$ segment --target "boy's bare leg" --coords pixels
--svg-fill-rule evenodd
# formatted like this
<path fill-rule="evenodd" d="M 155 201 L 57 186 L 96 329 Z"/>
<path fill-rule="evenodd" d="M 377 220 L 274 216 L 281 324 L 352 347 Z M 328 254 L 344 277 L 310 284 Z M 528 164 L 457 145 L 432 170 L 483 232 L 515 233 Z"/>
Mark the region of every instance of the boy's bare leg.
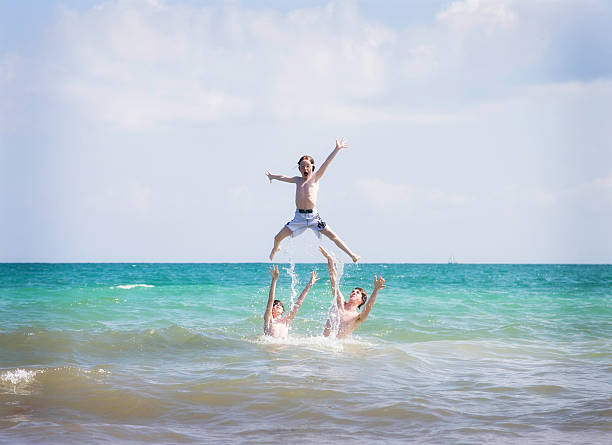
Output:
<path fill-rule="evenodd" d="M 357 262 L 360 258 L 360 256 L 353 253 L 339 237 L 327 226 L 319 232 L 326 236 L 338 246 L 342 250 L 348 255 L 350 256 L 353 262 Z"/>
<path fill-rule="evenodd" d="M 291 235 L 291 230 L 286 226 L 284 226 L 278 233 L 274 238 L 274 245 L 269 257 L 271 261 L 272 260 L 275 254 L 280 250 L 279 246 L 282 240 Z"/>

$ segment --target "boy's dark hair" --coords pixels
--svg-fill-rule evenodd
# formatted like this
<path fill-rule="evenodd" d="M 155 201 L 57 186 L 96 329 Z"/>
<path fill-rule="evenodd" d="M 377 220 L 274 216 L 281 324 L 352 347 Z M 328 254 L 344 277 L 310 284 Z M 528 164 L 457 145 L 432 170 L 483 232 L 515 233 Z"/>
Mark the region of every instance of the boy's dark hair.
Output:
<path fill-rule="evenodd" d="M 277 305 L 280 305 L 282 308 L 284 313 L 284 307 L 283 303 L 279 300 L 274 300 L 273 305 L 273 307 Z"/>
<path fill-rule="evenodd" d="M 305 155 L 301 157 L 298 162 L 298 166 L 299 166 L 302 160 L 308 160 L 312 165 L 312 171 L 316 170 L 315 169 L 315 164 L 314 160 L 311 156 L 307 155 Z"/>
<path fill-rule="evenodd" d="M 362 302 L 358 307 L 359 310 L 366 302 L 367 300 L 367 294 L 363 288 L 358 287 L 354 288 L 359 291 L 362 295 Z"/>

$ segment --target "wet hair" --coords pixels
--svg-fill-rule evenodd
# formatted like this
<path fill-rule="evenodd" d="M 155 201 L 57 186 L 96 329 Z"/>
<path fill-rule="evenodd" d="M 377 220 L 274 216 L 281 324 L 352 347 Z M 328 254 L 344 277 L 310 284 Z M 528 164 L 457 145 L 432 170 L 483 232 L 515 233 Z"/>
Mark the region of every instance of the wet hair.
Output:
<path fill-rule="evenodd" d="M 316 170 L 315 169 L 315 164 L 314 160 L 311 156 L 307 155 L 305 155 L 301 157 L 298 162 L 298 166 L 299 166 L 302 160 L 308 160 L 312 165 L 312 171 Z"/>
<path fill-rule="evenodd" d="M 273 307 L 279 305 L 280 305 L 283 310 L 283 312 L 285 311 L 283 303 L 279 300 L 274 300 L 273 305 Z"/>
<path fill-rule="evenodd" d="M 366 302 L 367 300 L 367 294 L 363 288 L 358 287 L 354 288 L 359 291 L 362 295 L 362 302 L 358 307 L 359 310 Z"/>

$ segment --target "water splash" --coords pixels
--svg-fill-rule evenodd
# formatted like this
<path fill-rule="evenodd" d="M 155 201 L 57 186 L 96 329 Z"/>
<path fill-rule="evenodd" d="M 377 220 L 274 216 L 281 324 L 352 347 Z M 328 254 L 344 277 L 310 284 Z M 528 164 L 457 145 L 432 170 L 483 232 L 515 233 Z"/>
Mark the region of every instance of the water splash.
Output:
<path fill-rule="evenodd" d="M 333 253 L 332 254 L 332 258 L 333 258 L 336 265 L 337 277 L 337 288 L 339 285 L 339 283 L 343 275 L 345 262 L 340 259 Z"/>
<path fill-rule="evenodd" d="M 291 295 L 290 299 L 291 305 L 292 307 L 295 302 L 295 299 L 297 295 L 297 285 L 299 281 L 297 275 L 295 271 L 295 264 L 292 260 L 289 267 L 283 269 L 290 275 L 291 279 Z"/>
<path fill-rule="evenodd" d="M 325 331 L 329 329 L 330 337 L 336 338 L 338 332 L 340 320 L 338 307 L 337 300 L 333 294 L 328 312 L 328 319 L 324 327 Z M 339 285 L 341 279 L 343 275 L 345 263 L 336 256 L 335 253 L 331 252 L 332 258 L 335 264 L 336 271 L 336 275 L 335 292 L 338 293 L 340 292 Z"/>
<path fill-rule="evenodd" d="M 283 268 L 288 274 L 291 278 L 291 288 L 290 307 L 293 307 L 297 294 L 297 287 L 299 280 L 295 271 L 294 248 L 294 244 L 292 239 L 290 238 L 286 244 L 286 251 L 288 255 L 289 259 L 289 267 Z"/>

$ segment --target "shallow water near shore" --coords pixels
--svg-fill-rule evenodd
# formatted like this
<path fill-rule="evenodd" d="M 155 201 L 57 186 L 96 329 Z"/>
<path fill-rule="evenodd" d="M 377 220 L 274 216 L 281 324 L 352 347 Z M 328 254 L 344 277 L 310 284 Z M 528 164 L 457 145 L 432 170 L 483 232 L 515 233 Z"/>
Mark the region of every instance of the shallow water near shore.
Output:
<path fill-rule="evenodd" d="M 612 265 L 490 265 L 346 264 L 339 288 L 346 294 L 357 285 L 371 292 L 374 273 L 385 277 L 388 287 L 381 291 L 368 320 L 346 341 L 321 337 L 331 299 L 326 264 L 283 265 L 276 296 L 286 302 L 305 285 L 314 267 L 321 277 L 308 295 L 293 324 L 288 340 L 264 338 L 262 317 L 269 287 L 269 264 L 0 264 L 0 443 L 191 443 L 206 442 L 271 443 L 288 439 L 300 443 L 369 443 L 373 441 L 425 443 L 611 443 L 612 433 Z"/>

